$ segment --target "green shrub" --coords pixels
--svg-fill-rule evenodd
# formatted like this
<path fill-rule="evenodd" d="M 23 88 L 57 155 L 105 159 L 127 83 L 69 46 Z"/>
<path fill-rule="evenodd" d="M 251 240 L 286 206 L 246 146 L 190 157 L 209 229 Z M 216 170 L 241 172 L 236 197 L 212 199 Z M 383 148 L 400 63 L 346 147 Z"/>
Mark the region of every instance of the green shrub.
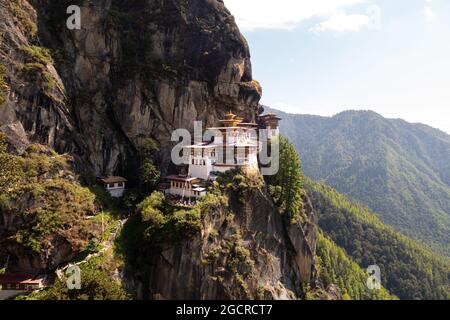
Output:
<path fill-rule="evenodd" d="M 221 192 L 216 189 L 214 189 L 209 192 L 199 201 L 197 205 L 203 217 L 209 213 L 217 211 L 218 209 L 225 208 L 228 206 L 228 198 L 225 196 L 221 194 Z"/>
<path fill-rule="evenodd" d="M 178 209 L 169 205 L 166 201 L 163 193 L 159 192 L 155 192 L 143 200 L 137 207 L 140 214 L 140 218 L 141 224 L 140 229 L 142 240 L 149 242 L 156 246 L 163 242 L 177 241 L 188 238 L 193 234 L 201 230 L 201 212 L 200 205 L 191 209 Z"/>
<path fill-rule="evenodd" d="M 21 46 L 20 49 L 26 56 L 27 58 L 33 62 L 39 63 L 43 65 L 53 64 L 53 59 L 51 55 L 51 51 L 48 49 L 43 47 L 35 46 Z"/>
<path fill-rule="evenodd" d="M 17 242 L 37 252 L 39 252 L 47 239 L 52 236 L 58 233 L 64 233 L 68 227 L 77 224 L 77 228 L 88 222 L 79 219 L 94 213 L 95 209 L 94 202 L 95 196 L 87 189 L 76 185 L 61 179 L 53 179 L 34 183 L 29 183 L 19 190 L 19 193 L 29 197 L 29 201 L 40 205 L 35 208 L 19 213 L 27 222 L 22 229 L 18 230 L 16 237 Z M 33 190 L 39 187 L 43 189 L 37 194 L 33 194 Z"/>
<path fill-rule="evenodd" d="M 51 96 L 51 92 L 55 87 L 57 83 L 55 79 L 52 74 L 48 71 L 47 67 L 41 63 L 34 62 L 25 64 L 22 68 L 22 72 L 27 73 L 33 76 L 37 76 L 41 82 L 41 88 L 47 96 Z"/>
<path fill-rule="evenodd" d="M 95 196 L 89 190 L 78 185 L 67 179 L 66 175 L 72 175 L 65 156 L 61 156 L 43 146 L 37 145 L 31 145 L 21 157 L 8 154 L 4 137 L 0 135 L 0 179 L 0 211 L 8 212 L 17 216 L 26 223 L 21 224 L 14 237 L 16 241 L 24 246 L 37 252 L 55 235 L 61 235 L 74 240 L 78 245 L 82 246 L 89 236 L 90 224 L 84 217 L 94 213 L 96 209 L 94 204 Z"/>
<path fill-rule="evenodd" d="M 81 290 L 69 290 L 64 277 L 62 280 L 57 279 L 53 287 L 42 291 L 33 293 L 28 296 L 19 297 L 19 299 L 30 300 L 128 300 L 131 298 L 117 281 L 113 279 L 111 274 L 101 266 L 91 262 L 81 266 Z"/>
<path fill-rule="evenodd" d="M 10 0 L 6 2 L 9 4 L 9 8 L 14 18 L 16 26 L 22 29 L 25 35 L 26 36 L 32 39 L 36 39 L 38 28 L 34 20 L 33 13 L 31 7 L 26 11 L 25 0 Z"/>
<path fill-rule="evenodd" d="M 24 172 L 22 166 L 22 160 L 20 157 L 12 155 L 7 151 L 7 147 L 6 136 L 0 132 L 0 194 L 6 194 L 12 189 L 18 186 L 19 183 L 24 176 Z"/>
<path fill-rule="evenodd" d="M 125 192 L 123 197 L 121 203 L 122 208 L 131 212 L 134 211 L 137 206 L 138 202 L 141 197 L 139 190 L 135 189 L 127 189 Z"/>
<path fill-rule="evenodd" d="M 164 208 L 165 202 L 165 197 L 163 193 L 159 192 L 154 192 L 137 206 L 138 209 L 141 214 L 142 221 L 149 222 L 155 226 L 155 227 L 160 228 L 166 221 L 163 212 L 160 210 Z"/>
<path fill-rule="evenodd" d="M 201 230 L 201 220 L 200 218 L 201 216 L 199 208 L 195 208 L 191 210 L 183 210 L 175 211 L 172 217 L 172 222 L 174 226 L 177 231 L 185 231 L 186 233 L 195 230 Z"/>
<path fill-rule="evenodd" d="M 261 176 L 253 175 L 249 176 L 244 173 L 239 169 L 233 169 L 235 170 L 230 170 L 224 173 L 218 173 L 218 177 L 216 181 L 220 188 L 220 189 L 225 190 L 232 191 L 238 193 L 242 197 L 244 193 L 248 191 L 261 189 L 264 186 L 264 182 Z M 242 202 L 244 200 L 241 198 Z"/>
<path fill-rule="evenodd" d="M 39 77 L 41 81 L 41 87 L 43 91 L 47 96 L 51 97 L 51 91 L 56 87 L 57 82 L 53 75 L 48 70 L 47 66 L 53 64 L 53 59 L 51 55 L 51 51 L 49 49 L 37 46 L 21 46 L 20 49 L 24 54 L 26 58 L 27 62 L 22 66 L 22 72 Z"/>
<path fill-rule="evenodd" d="M 40 209 L 33 213 L 34 218 L 32 223 L 30 223 L 26 229 L 19 230 L 16 236 L 16 241 L 21 244 L 35 251 L 36 252 L 40 252 L 44 240 L 50 235 L 55 232 L 57 228 L 61 227 L 62 221 L 57 211 L 51 210 Z"/>

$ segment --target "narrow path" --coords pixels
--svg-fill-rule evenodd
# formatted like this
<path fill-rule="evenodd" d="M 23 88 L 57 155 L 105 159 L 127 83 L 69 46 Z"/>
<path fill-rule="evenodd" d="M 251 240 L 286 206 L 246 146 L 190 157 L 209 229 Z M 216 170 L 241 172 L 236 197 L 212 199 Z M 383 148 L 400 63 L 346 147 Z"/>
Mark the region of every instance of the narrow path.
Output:
<path fill-rule="evenodd" d="M 95 253 L 91 254 L 90 254 L 83 260 L 76 263 L 69 263 L 64 266 L 65 267 L 59 268 L 56 271 L 57 276 L 61 279 L 64 272 L 68 267 L 73 266 L 79 266 L 85 263 L 86 263 L 93 258 L 99 257 L 107 251 L 112 247 L 117 236 L 120 232 L 127 221 L 128 219 L 127 217 L 126 219 L 120 220 L 118 225 L 115 229 L 111 234 L 107 240 L 101 243 L 102 249 Z"/>

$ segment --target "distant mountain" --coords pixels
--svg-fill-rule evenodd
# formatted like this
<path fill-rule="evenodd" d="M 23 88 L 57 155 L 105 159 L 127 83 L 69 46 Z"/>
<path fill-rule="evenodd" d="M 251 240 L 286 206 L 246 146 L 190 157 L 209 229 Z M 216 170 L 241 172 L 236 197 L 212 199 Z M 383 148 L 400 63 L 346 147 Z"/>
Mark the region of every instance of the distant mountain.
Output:
<path fill-rule="evenodd" d="M 375 211 L 384 222 L 412 237 L 421 240 L 434 249 L 449 256 L 450 252 L 450 136 L 441 131 L 422 124 L 413 124 L 397 119 L 386 119 L 376 113 L 369 111 L 347 111 L 331 117 L 325 117 L 306 115 L 293 115 L 273 110 L 283 118 L 281 132 L 295 144 L 300 153 L 305 174 L 314 180 L 324 182 L 354 200 L 360 201 Z"/>

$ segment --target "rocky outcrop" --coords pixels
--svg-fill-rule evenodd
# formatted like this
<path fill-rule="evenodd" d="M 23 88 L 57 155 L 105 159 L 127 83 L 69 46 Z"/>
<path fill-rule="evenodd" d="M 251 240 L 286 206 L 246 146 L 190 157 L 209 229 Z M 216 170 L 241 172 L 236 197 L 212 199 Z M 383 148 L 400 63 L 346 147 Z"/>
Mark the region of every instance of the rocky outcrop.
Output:
<path fill-rule="evenodd" d="M 14 169 L 11 163 L 16 163 L 20 170 L 15 170 L 20 178 L 17 183 L 8 186 L 6 193 L 4 188 L 0 188 L 0 265 L 2 269 L 6 263 L 9 272 L 45 273 L 56 268 L 60 265 L 72 260 L 91 243 L 96 243 L 100 237 L 101 223 L 92 218 L 97 213 L 96 197 L 89 189 L 81 187 L 75 178 L 75 174 L 70 168 L 71 157 L 59 155 L 45 146 L 37 145 L 32 145 L 20 156 L 1 157 L 11 164 L 2 164 Z"/>
<path fill-rule="evenodd" d="M 258 104 L 261 94 L 260 86 L 252 79 L 249 49 L 230 14 L 221 0 L 195 1 L 141 1 L 98 0 L 94 1 L 2 0 L 0 30 L 3 36 L 0 53 L 8 74 L 7 102 L 0 107 L 0 126 L 20 151 L 31 141 L 45 143 L 59 152 L 71 152 L 80 157 L 78 163 L 98 175 L 116 173 L 127 175 L 124 165 L 133 159 L 143 138 L 151 137 L 160 142 L 162 149 L 161 167 L 163 171 L 168 167 L 171 132 L 178 127 L 192 129 L 194 119 L 203 120 L 206 125 L 214 124 L 229 109 L 249 120 L 254 120 L 258 112 Z M 49 47 L 54 61 L 43 61 L 44 71 L 25 72 L 24 64 L 30 63 L 22 50 L 24 46 Z M 69 30 L 66 26 L 66 9 L 69 4 L 81 5 L 81 30 Z M 51 76 L 52 87 L 47 89 L 45 80 Z"/>
<path fill-rule="evenodd" d="M 309 285 L 314 286 L 315 273 L 314 254 L 316 239 L 316 228 L 314 223 L 291 225 L 290 220 L 279 214 L 269 195 L 264 189 L 246 192 L 244 196 L 229 195 L 229 207 L 224 206 L 211 211 L 203 218 L 201 231 L 192 237 L 172 244 L 166 242 L 161 246 L 143 245 L 128 262 L 125 272 L 126 281 L 138 299 L 296 299 L 303 298 Z M 315 221 L 311 207 L 305 206 L 304 216 L 310 221 Z"/>

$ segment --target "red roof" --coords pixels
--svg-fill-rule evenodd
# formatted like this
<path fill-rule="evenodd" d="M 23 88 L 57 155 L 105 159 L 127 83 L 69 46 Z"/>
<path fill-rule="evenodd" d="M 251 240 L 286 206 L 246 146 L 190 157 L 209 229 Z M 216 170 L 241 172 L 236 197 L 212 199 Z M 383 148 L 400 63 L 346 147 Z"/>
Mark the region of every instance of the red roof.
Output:
<path fill-rule="evenodd" d="M 258 116 L 263 120 L 268 119 L 270 119 L 283 120 L 276 115 L 277 114 L 272 113 L 268 113 L 266 114 Z"/>
<path fill-rule="evenodd" d="M 35 278 L 32 274 L 22 273 L 9 273 L 1 275 L 0 276 L 0 284 L 40 284 L 43 280 L 42 278 L 34 279 Z"/>
<path fill-rule="evenodd" d="M 100 180 L 106 184 L 110 184 L 117 183 L 127 182 L 127 179 L 123 178 L 124 177 L 114 176 L 110 176 L 102 179 Z"/>

